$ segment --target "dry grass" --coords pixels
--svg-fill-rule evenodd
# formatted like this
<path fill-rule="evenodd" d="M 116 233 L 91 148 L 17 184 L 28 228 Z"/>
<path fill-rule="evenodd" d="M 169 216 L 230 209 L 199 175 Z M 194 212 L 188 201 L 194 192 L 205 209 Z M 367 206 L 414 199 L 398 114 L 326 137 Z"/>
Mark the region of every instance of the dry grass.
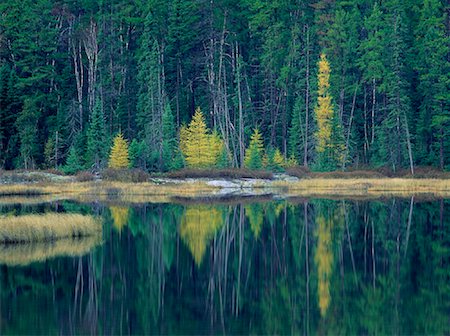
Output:
<path fill-rule="evenodd" d="M 167 202 L 175 197 L 188 198 L 206 198 L 220 195 L 221 187 L 208 185 L 206 181 L 194 180 L 163 180 L 159 183 L 152 182 L 136 183 L 117 182 L 107 181 L 59 183 L 19 184 L 0 185 L 0 204 L 22 203 L 26 204 L 69 199 L 83 202 L 98 201 L 108 202 L 121 201 L 132 203 Z M 291 181 L 276 180 L 252 183 L 248 191 L 278 194 L 288 196 L 329 196 L 334 195 L 362 197 L 368 195 L 390 196 L 389 195 L 405 196 L 417 194 L 431 194 L 442 197 L 450 197 L 450 179 L 424 179 L 371 177 L 373 178 L 328 178 L 305 178 L 295 182 Z"/>
<path fill-rule="evenodd" d="M 446 197 L 450 196 L 450 180 L 444 179 L 416 179 L 400 178 L 358 179 L 356 178 L 350 179 L 315 178 L 317 179 L 304 179 L 297 182 L 288 182 L 278 181 L 273 185 L 284 189 L 289 196 L 314 196 L 345 195 L 353 196 L 376 195 L 394 195 L 401 196 L 425 194 L 431 194 Z"/>
<path fill-rule="evenodd" d="M 100 220 L 91 216 L 86 216 L 79 214 L 66 214 L 51 213 L 40 215 L 34 214 L 30 215 L 16 216 L 0 217 L 0 243 L 9 244 L 51 241 L 64 238 L 68 238 L 94 236 L 101 234 L 102 226 Z"/>
<path fill-rule="evenodd" d="M 57 257 L 71 257 L 82 256 L 90 252 L 94 248 L 102 243 L 102 237 L 101 232 L 93 236 L 78 238 L 70 238 L 62 239 L 51 242 L 45 242 L 21 244 L 0 244 L 0 264 L 5 264 L 9 266 L 25 266 L 35 262 L 42 262 L 49 259 Z"/>
<path fill-rule="evenodd" d="M 217 189 L 216 187 L 210 186 L 205 182 L 200 182 L 194 181 L 190 182 L 170 183 L 159 184 L 150 182 L 136 183 L 102 181 L 103 182 L 85 182 L 63 183 L 31 184 L 16 184 L 0 185 L 0 196 L 30 196 L 49 195 L 82 196 L 92 195 L 101 196 L 115 196 L 138 195 L 162 195 L 166 196 L 185 195 L 193 195 L 193 196 L 205 194 Z"/>

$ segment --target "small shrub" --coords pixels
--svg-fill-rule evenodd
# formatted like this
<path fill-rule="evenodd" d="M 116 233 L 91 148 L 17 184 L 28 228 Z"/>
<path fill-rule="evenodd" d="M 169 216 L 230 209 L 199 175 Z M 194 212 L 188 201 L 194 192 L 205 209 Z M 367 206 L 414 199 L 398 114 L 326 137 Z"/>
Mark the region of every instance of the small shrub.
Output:
<path fill-rule="evenodd" d="M 147 182 L 150 177 L 148 173 L 140 169 L 105 169 L 102 173 L 102 178 L 108 181 L 131 182 L 136 183 Z"/>
<path fill-rule="evenodd" d="M 172 178 L 248 178 L 269 179 L 273 179 L 273 175 L 271 172 L 262 170 L 255 170 L 245 169 L 232 168 L 228 169 L 183 169 L 176 171 L 170 172 L 165 176 Z"/>
<path fill-rule="evenodd" d="M 77 182 L 86 182 L 95 180 L 95 175 L 88 171 L 82 171 L 76 174 L 75 179 Z"/>
<path fill-rule="evenodd" d="M 294 166 L 290 167 L 287 167 L 286 172 L 289 175 L 294 176 L 298 178 L 305 178 L 309 177 L 310 173 L 311 173 L 308 167 L 302 166 Z"/>

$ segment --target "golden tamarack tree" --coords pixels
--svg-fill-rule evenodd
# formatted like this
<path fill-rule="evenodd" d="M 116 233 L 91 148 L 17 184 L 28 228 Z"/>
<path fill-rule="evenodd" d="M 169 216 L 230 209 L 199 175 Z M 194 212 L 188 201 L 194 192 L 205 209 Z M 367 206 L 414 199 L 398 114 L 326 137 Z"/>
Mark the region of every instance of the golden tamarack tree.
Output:
<path fill-rule="evenodd" d="M 323 170 L 330 170 L 338 168 L 342 164 L 345 149 L 338 119 L 334 112 L 332 97 L 329 91 L 330 87 L 330 65 L 325 54 L 321 54 L 319 63 L 318 80 L 318 96 L 317 105 L 314 111 L 318 129 L 315 135 L 316 139 L 317 165 L 318 169 Z"/>
<path fill-rule="evenodd" d="M 180 129 L 180 148 L 185 158 L 186 163 L 188 167 L 197 168 L 208 168 L 214 166 L 217 162 L 224 146 L 223 141 L 216 132 L 210 133 L 210 132 L 206 125 L 203 114 L 198 107 L 188 127 L 184 126 Z"/>
<path fill-rule="evenodd" d="M 128 168 L 130 163 L 129 156 L 129 151 L 127 142 L 123 137 L 122 133 L 120 133 L 115 136 L 109 159 L 108 167 L 115 169 L 123 169 Z"/>

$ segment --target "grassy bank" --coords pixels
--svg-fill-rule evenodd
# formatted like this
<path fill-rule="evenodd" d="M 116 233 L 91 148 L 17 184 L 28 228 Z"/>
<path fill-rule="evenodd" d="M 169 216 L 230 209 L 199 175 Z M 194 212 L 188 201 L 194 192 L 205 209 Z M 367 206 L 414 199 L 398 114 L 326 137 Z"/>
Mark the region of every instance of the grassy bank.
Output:
<path fill-rule="evenodd" d="M 62 182 L 23 184 L 10 184 L 0 185 L 0 204 L 22 203 L 27 204 L 69 199 L 83 202 L 98 201 L 121 201 L 133 203 L 160 202 L 169 202 L 176 198 L 193 199 L 217 198 L 229 196 L 224 188 L 224 184 L 208 184 L 210 180 L 200 179 L 176 180 L 165 179 L 154 182 L 132 183 L 107 181 L 87 182 Z M 255 180 L 251 182 L 239 179 L 233 180 L 230 188 L 234 188 L 234 196 L 239 196 L 240 192 L 247 195 L 260 195 L 273 194 L 292 197 L 307 197 L 336 195 L 341 196 L 388 196 L 433 195 L 439 197 L 450 197 L 450 179 L 375 178 L 324 178 L 318 177 L 314 178 L 293 179 Z"/>
<path fill-rule="evenodd" d="M 319 178 L 312 179 L 303 179 L 296 182 L 289 182 L 280 181 L 274 182 L 274 186 L 276 186 L 283 189 L 288 196 L 329 196 L 333 195 L 350 196 L 371 196 L 375 195 L 394 196 L 405 196 L 430 194 L 442 197 L 450 197 L 450 180 L 446 179 L 421 179 L 399 178 L 371 178 L 367 179 L 359 178 L 347 179 Z"/>
<path fill-rule="evenodd" d="M 102 229 L 102 225 L 100 221 L 94 217 L 77 214 L 68 214 L 51 213 L 40 215 L 36 214 L 19 216 L 14 216 L 0 217 L 0 244 L 11 244 L 35 242 L 46 242 L 66 238 L 75 238 L 101 235 Z"/>
<path fill-rule="evenodd" d="M 102 236 L 101 231 L 92 236 L 77 238 L 67 238 L 49 242 L 36 242 L 24 244 L 0 244 L 0 264 L 4 264 L 10 266 L 25 266 L 35 262 L 42 262 L 46 260 L 58 257 L 73 257 L 82 256 L 88 253 L 94 248 L 102 243 Z"/>

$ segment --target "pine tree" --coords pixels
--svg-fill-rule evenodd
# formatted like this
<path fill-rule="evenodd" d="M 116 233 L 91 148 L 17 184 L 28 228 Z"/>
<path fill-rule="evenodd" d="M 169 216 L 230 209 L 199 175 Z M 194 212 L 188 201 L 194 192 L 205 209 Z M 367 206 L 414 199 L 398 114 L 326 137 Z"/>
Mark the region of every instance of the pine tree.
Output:
<path fill-rule="evenodd" d="M 130 165 L 129 154 L 128 143 L 123 137 L 122 133 L 120 132 L 115 137 L 109 158 L 109 162 L 108 167 L 115 169 L 127 169 Z"/>
<path fill-rule="evenodd" d="M 315 135 L 317 144 L 316 145 L 317 158 L 316 162 L 318 170 L 333 170 L 340 166 L 342 163 L 344 148 L 339 126 L 338 119 L 334 112 L 332 98 L 329 92 L 330 86 L 329 82 L 330 74 L 330 67 L 325 55 L 326 54 L 321 54 L 319 63 L 318 80 L 318 100 L 317 105 L 314 111 L 318 129 Z"/>
<path fill-rule="evenodd" d="M 69 153 L 66 160 L 66 164 L 64 165 L 62 170 L 67 174 L 74 174 L 82 170 L 83 169 L 83 165 L 80 161 L 80 156 L 75 147 L 76 146 L 72 146 L 69 151 Z"/>
<path fill-rule="evenodd" d="M 245 167 L 251 169 L 262 169 L 263 167 L 264 146 L 262 136 L 258 128 L 255 128 L 251 137 L 249 145 L 247 149 L 246 148 L 244 163 Z"/>
<path fill-rule="evenodd" d="M 97 100 L 92 113 L 88 131 L 87 134 L 87 156 L 86 158 L 87 168 L 92 168 L 96 170 L 100 169 L 101 166 L 106 156 L 106 149 L 105 122 L 104 117 L 101 106 L 99 100 Z"/>

